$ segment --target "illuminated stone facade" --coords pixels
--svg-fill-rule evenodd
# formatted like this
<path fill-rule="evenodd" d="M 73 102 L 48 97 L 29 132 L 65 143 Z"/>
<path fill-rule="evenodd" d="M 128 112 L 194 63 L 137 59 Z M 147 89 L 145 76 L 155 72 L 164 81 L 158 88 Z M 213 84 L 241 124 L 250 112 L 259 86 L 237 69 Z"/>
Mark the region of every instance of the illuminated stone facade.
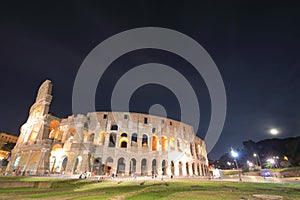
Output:
<path fill-rule="evenodd" d="M 18 137 L 16 136 L 14 136 L 10 134 L 4 133 L 0 133 L 0 150 L 3 146 L 4 145 L 8 143 L 17 143 Z"/>
<path fill-rule="evenodd" d="M 159 175 L 190 176 L 206 176 L 208 163 L 205 145 L 203 140 L 195 136 L 193 128 L 189 125 L 173 120 L 151 115 L 135 113 L 115 112 L 94 112 L 83 115 L 69 116 L 68 118 L 60 119 L 48 113 L 50 104 L 52 99 L 51 93 L 52 89 L 52 85 L 51 81 L 47 80 L 41 86 L 37 94 L 36 102 L 32 105 L 27 122 L 21 127 L 19 139 L 15 147 L 12 152 L 11 160 L 7 169 L 7 173 L 13 172 L 22 174 L 41 175 L 47 173 L 55 173 L 76 174 L 86 171 L 90 171 L 100 174 L 106 174 L 131 175 L 135 173 L 138 175 L 151 175 L 155 174 Z"/>
<path fill-rule="evenodd" d="M 10 154 L 10 151 L 3 150 L 4 145 L 8 143 L 17 143 L 18 137 L 16 136 L 14 136 L 10 134 L 4 133 L 0 133 L 0 161 L 4 159 L 8 159 Z M 1 163 L 0 165 L 1 167 Z"/>

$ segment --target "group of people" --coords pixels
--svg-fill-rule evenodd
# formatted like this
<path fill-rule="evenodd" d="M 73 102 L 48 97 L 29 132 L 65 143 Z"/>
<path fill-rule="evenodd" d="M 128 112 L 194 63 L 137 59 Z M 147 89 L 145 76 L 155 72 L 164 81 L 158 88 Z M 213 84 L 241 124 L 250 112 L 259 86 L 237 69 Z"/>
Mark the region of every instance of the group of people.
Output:
<path fill-rule="evenodd" d="M 85 171 L 86 172 L 81 173 L 79 177 L 79 179 L 86 179 L 87 177 L 87 172 Z"/>

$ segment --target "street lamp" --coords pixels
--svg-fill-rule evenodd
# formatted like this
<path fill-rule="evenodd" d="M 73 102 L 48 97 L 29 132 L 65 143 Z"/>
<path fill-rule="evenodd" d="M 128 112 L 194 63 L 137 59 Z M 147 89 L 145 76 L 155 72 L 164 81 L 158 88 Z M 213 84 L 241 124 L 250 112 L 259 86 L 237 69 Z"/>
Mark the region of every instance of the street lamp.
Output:
<path fill-rule="evenodd" d="M 241 182 L 242 181 L 241 176 L 241 175 L 238 165 L 236 158 L 238 157 L 238 153 L 237 152 L 232 149 L 234 148 L 231 148 L 231 155 L 234 159 L 234 161 L 236 165 L 238 171 L 239 181 Z"/>
<path fill-rule="evenodd" d="M 256 159 L 257 163 L 261 168 L 262 166 L 261 161 L 259 155 L 255 153 L 253 153 L 253 155 Z"/>

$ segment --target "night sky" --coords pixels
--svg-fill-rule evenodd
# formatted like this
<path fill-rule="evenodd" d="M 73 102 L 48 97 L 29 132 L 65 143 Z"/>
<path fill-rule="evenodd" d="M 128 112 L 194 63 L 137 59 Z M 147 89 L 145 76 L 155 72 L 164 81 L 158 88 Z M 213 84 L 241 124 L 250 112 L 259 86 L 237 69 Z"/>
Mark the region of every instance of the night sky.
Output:
<path fill-rule="evenodd" d="M 76 1 L 55 3 L 43 4 L 23 2 L 0 6 L 0 67 L 1 71 L 0 88 L 1 93 L 0 104 L 0 131 L 18 135 L 20 126 L 26 121 L 30 107 L 34 102 L 38 87 L 46 78 L 53 81 L 53 99 L 50 111 L 59 117 L 72 116 L 72 90 L 77 71 L 88 53 L 102 41 L 115 34 L 129 29 L 150 26 L 169 28 L 183 33 L 193 38 L 205 48 L 218 67 L 223 79 L 227 95 L 227 115 L 223 131 L 216 146 L 209 155 L 209 159 L 216 159 L 232 147 L 242 147 L 242 141 L 251 139 L 255 141 L 275 137 L 268 133 L 271 128 L 276 128 L 281 132 L 276 137 L 282 138 L 300 135 L 300 33 L 300 6 L 292 3 L 278 3 L 264 1 L 222 4 L 218 3 L 184 3 L 143 1 L 127 3 L 112 3 Z M 138 50 L 122 56 L 113 63 L 100 81 L 96 97 L 96 110 L 109 110 L 111 94 L 115 83 L 123 74 L 134 66 L 149 62 L 159 62 L 171 66 L 183 74 L 190 82 L 200 99 L 201 117 L 199 136 L 204 138 L 210 118 L 210 101 L 208 91 L 201 77 L 195 73 L 188 62 L 171 53 L 158 50 Z M 164 105 L 170 118 L 179 119 L 180 111 L 177 100 L 172 92 L 163 86 L 153 84 L 144 86 L 138 89 L 131 98 L 130 107 L 131 111 L 147 113 L 151 105 L 158 103 Z"/>

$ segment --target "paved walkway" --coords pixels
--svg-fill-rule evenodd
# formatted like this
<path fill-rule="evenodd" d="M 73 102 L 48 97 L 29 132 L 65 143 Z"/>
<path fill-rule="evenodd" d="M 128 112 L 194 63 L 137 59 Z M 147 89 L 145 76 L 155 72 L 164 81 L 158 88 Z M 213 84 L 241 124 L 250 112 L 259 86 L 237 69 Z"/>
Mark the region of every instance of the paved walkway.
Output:
<path fill-rule="evenodd" d="M 300 177 L 283 178 L 269 177 L 263 178 L 265 177 L 257 176 L 243 176 L 242 174 L 241 179 L 242 177 L 242 182 L 248 182 L 269 183 L 276 183 L 289 184 L 287 183 L 294 184 L 300 184 Z M 213 181 L 226 181 L 239 182 L 239 178 L 238 175 L 232 175 L 230 176 L 225 176 L 221 178 L 223 179 L 210 179 L 207 177 L 174 177 L 173 179 L 168 176 L 163 176 L 163 180 L 182 180 L 186 179 L 186 180 Z M 121 177 L 113 178 L 105 176 L 103 177 L 106 179 L 118 181 L 157 181 L 162 180 L 162 176 L 158 176 L 155 178 L 150 177 L 152 176 L 139 176 L 134 179 L 135 178 L 129 177 Z M 70 176 L 64 175 L 51 175 L 49 176 L 43 176 L 46 178 L 67 178 L 78 179 L 80 175 L 74 175 Z M 98 180 L 99 175 L 94 177 L 90 177 L 86 180 Z"/>

